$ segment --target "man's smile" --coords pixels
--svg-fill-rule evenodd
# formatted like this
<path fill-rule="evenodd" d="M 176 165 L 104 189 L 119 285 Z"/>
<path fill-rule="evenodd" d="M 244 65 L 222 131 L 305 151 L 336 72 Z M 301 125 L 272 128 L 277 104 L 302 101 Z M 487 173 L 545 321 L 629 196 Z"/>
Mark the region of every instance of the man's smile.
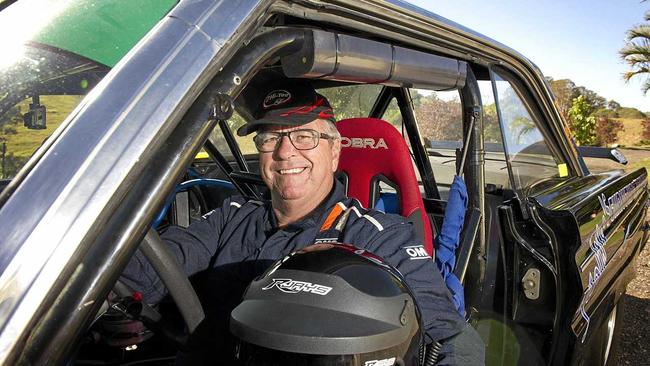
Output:
<path fill-rule="evenodd" d="M 282 169 L 276 171 L 282 175 L 297 174 L 303 173 L 302 172 L 308 168 L 304 167 L 298 167 L 300 168 Z"/>

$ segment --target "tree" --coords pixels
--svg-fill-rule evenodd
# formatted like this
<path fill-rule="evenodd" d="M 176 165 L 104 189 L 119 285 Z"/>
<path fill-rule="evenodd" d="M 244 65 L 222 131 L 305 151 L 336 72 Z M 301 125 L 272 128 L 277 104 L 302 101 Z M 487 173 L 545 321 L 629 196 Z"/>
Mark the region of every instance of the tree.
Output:
<path fill-rule="evenodd" d="M 637 109 L 636 108 L 626 107 L 622 107 L 617 110 L 617 114 L 618 114 L 620 118 L 637 119 L 641 119 L 646 117 L 646 115 Z"/>
<path fill-rule="evenodd" d="M 650 118 L 645 118 L 642 122 L 642 129 L 643 127 L 642 134 L 642 139 L 641 144 L 646 144 L 650 143 Z"/>
<path fill-rule="evenodd" d="M 558 80 L 548 79 L 556 99 L 556 103 L 560 113 L 566 118 L 568 116 L 568 112 L 572 105 L 572 101 L 575 96 L 574 94 L 574 90 L 576 87 L 575 83 L 568 79 L 564 79 Z"/>
<path fill-rule="evenodd" d="M 628 81 L 635 76 L 646 77 L 645 81 L 641 89 L 645 95 L 650 89 L 650 78 L 647 77 L 650 72 L 650 24 L 644 23 L 634 27 L 627 32 L 627 40 L 625 45 L 619 52 L 622 59 L 628 64 L 631 69 L 623 75 L 624 79 Z M 650 12 L 647 12 L 644 17 L 647 22 L 650 22 Z"/>
<path fill-rule="evenodd" d="M 578 97 L 573 99 L 573 103 L 568 113 L 571 128 L 577 143 L 580 145 L 592 145 L 597 142 L 596 135 L 596 117 L 592 116 L 593 108 L 587 101 L 582 94 Z"/>
<path fill-rule="evenodd" d="M 617 110 L 608 109 L 604 109 L 600 108 L 602 109 L 598 109 L 592 114 L 597 117 L 616 118 L 620 118 L 620 116 Z"/>
<path fill-rule="evenodd" d="M 624 130 L 623 125 L 621 122 L 604 117 L 597 117 L 596 127 L 597 143 L 602 146 L 609 144 L 615 143 L 617 141 L 618 133 Z"/>
<path fill-rule="evenodd" d="M 426 139 L 445 141 L 462 140 L 462 110 L 460 101 L 456 99 L 448 101 L 441 100 L 434 92 L 431 95 L 422 97 L 420 107 L 415 109 L 416 116 L 418 120 L 418 125 L 421 136 Z"/>
<path fill-rule="evenodd" d="M 572 81 L 568 79 L 553 80 L 552 78 L 549 78 L 549 82 L 556 98 L 556 103 L 559 110 L 562 115 L 567 119 L 569 109 L 572 107 L 574 99 L 581 95 L 584 96 L 585 101 L 594 109 L 605 109 L 608 105 L 607 100 L 599 95 L 595 92 L 583 86 L 578 86 Z"/>
<path fill-rule="evenodd" d="M 496 105 L 497 104 L 493 103 L 485 106 L 483 112 L 483 123 L 484 139 L 486 143 L 501 143 L 502 139 L 501 133 L 501 129 L 499 124 L 498 115 L 496 109 Z"/>
<path fill-rule="evenodd" d="M 605 108 L 607 104 L 606 99 L 597 94 L 597 93 L 582 86 L 579 86 L 574 89 L 574 98 L 580 95 L 584 96 L 586 102 L 595 109 Z"/>
<path fill-rule="evenodd" d="M 622 107 L 621 106 L 618 102 L 615 101 L 615 100 L 611 100 L 607 102 L 607 108 L 611 110 L 615 110 Z"/>

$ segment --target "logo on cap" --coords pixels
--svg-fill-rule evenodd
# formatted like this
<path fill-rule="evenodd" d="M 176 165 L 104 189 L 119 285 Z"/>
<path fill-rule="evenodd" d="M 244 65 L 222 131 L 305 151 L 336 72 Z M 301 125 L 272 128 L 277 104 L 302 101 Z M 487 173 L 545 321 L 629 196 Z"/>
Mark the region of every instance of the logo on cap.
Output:
<path fill-rule="evenodd" d="M 269 93 L 264 99 L 263 104 L 263 108 L 267 109 L 276 106 L 281 105 L 290 101 L 292 97 L 291 93 L 285 90 L 274 90 Z"/>

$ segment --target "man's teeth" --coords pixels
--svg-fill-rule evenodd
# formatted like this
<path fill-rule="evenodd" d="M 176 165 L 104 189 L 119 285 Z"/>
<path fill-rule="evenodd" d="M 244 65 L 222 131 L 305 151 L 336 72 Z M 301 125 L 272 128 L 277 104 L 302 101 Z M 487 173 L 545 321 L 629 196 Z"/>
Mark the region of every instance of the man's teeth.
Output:
<path fill-rule="evenodd" d="M 307 168 L 302 167 L 302 168 L 285 169 L 281 169 L 279 172 L 284 175 L 285 174 L 296 174 L 300 173 L 306 169 Z"/>

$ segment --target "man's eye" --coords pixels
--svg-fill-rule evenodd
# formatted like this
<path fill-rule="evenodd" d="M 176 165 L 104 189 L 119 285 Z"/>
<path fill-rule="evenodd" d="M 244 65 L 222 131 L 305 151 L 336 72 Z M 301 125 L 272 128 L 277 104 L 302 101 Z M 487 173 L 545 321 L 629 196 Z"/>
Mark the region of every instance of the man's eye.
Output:
<path fill-rule="evenodd" d="M 266 137 L 262 138 L 262 143 L 265 144 L 270 144 L 274 143 L 278 141 L 278 137 L 274 136 L 268 136 L 270 137 Z"/>
<path fill-rule="evenodd" d="M 295 135 L 294 136 L 294 141 L 299 142 L 305 142 L 311 140 L 313 137 L 313 135 L 309 133 L 300 133 Z"/>

